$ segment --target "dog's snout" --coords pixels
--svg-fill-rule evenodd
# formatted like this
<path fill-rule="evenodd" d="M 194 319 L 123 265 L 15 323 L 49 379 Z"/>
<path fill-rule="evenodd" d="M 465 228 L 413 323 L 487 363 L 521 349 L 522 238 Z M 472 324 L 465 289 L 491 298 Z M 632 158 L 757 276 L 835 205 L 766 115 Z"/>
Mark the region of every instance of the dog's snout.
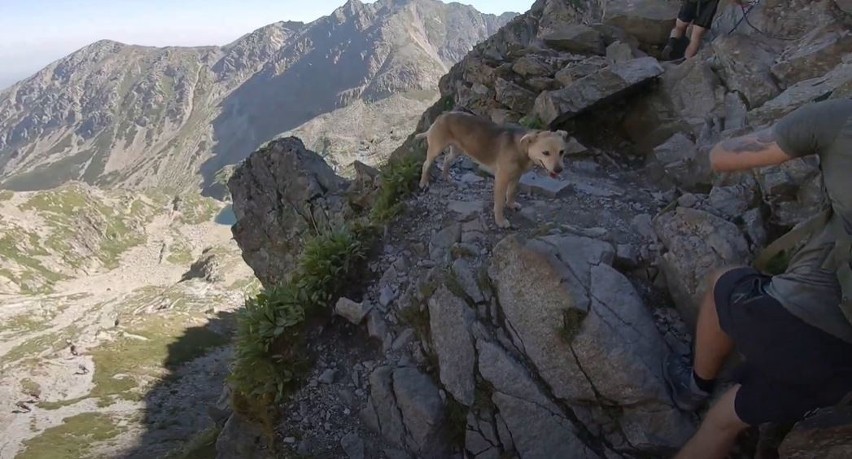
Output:
<path fill-rule="evenodd" d="M 553 171 L 556 173 L 561 173 L 563 170 L 563 166 L 562 166 L 558 164 L 554 167 Z"/>

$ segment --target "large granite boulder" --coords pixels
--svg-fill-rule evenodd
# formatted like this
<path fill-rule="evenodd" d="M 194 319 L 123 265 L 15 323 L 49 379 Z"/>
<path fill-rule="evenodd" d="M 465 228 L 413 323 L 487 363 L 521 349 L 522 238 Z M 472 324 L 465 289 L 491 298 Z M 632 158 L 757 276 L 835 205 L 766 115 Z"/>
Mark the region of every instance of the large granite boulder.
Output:
<path fill-rule="evenodd" d="M 678 310 L 690 329 L 694 329 L 701 300 L 709 286 L 710 277 L 719 269 L 746 265 L 750 260 L 749 246 L 742 233 L 735 224 L 720 217 L 704 211 L 690 208 L 678 207 L 674 211 L 663 213 L 655 218 L 653 222 L 655 232 L 666 249 L 661 258 L 660 265 L 666 279 L 672 297 Z"/>
<path fill-rule="evenodd" d="M 739 35 L 726 35 L 713 40 L 712 45 L 715 56 L 718 70 L 728 87 L 733 88 L 742 94 L 751 108 L 756 108 L 778 95 L 781 91 L 774 79 L 771 70 L 777 52 L 772 45 L 753 37 L 746 37 Z"/>
<path fill-rule="evenodd" d="M 317 226 L 324 227 L 341 223 L 350 210 L 345 192 L 348 181 L 336 175 L 329 165 L 317 154 L 306 149 L 301 140 L 295 137 L 288 137 L 275 140 L 251 154 L 234 172 L 228 183 L 233 201 L 233 209 L 237 220 L 231 229 L 235 240 L 241 249 L 243 258 L 266 288 L 288 279 L 295 266 L 295 260 L 301 249 L 301 235 L 306 234 Z"/>
<path fill-rule="evenodd" d="M 616 252 L 610 244 L 589 238 L 552 236 L 525 241 L 510 235 L 495 247 L 489 270 L 513 345 L 530 363 L 551 390 L 554 397 L 571 406 L 582 422 L 595 431 L 606 432 L 612 443 L 628 449 L 661 453 L 680 446 L 693 431 L 693 424 L 687 416 L 672 406 L 661 373 L 664 344 L 650 314 L 629 281 L 611 266 Z M 617 406 L 621 415 L 602 424 L 607 407 Z"/>

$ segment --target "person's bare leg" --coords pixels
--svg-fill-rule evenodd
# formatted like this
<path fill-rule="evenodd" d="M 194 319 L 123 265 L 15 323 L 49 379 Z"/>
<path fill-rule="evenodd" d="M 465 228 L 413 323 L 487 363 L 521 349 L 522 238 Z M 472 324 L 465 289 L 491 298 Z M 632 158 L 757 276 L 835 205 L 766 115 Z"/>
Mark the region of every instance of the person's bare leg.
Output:
<path fill-rule="evenodd" d="M 724 272 L 712 276 L 709 287 L 702 300 L 697 321 L 694 360 L 694 371 L 702 379 L 711 380 L 715 379 L 721 370 L 727 358 L 733 352 L 734 343 L 731 339 L 720 327 L 714 295 L 715 286 Z"/>
<path fill-rule="evenodd" d="M 675 26 L 670 33 L 670 37 L 676 39 L 683 37 L 689 24 L 689 23 L 683 21 L 677 18 Z"/>
<path fill-rule="evenodd" d="M 714 383 L 726 360 L 732 352 L 734 345 L 730 337 L 721 329 L 716 307 L 714 291 L 719 280 L 728 269 L 711 276 L 708 280 L 708 286 L 701 303 L 697 320 L 694 351 L 692 360 L 674 353 L 668 355 L 664 361 L 664 378 L 668 384 L 672 400 L 679 409 L 686 411 L 695 411 L 710 397 Z"/>
<path fill-rule="evenodd" d="M 694 57 L 697 53 L 701 45 L 703 38 L 707 31 L 707 29 L 693 24 L 691 36 L 689 45 L 685 51 L 684 57 L 688 59 Z"/>
<path fill-rule="evenodd" d="M 736 385 L 727 391 L 708 412 L 699 429 L 681 449 L 674 459 L 722 459 L 726 457 L 740 432 L 749 427 L 737 415 L 735 409 L 735 398 L 740 386 Z"/>

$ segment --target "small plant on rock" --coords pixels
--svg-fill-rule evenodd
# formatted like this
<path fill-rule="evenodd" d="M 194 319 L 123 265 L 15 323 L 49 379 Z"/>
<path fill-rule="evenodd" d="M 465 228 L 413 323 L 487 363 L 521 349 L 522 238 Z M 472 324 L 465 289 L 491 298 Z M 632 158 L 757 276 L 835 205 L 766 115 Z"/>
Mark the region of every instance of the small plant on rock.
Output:
<path fill-rule="evenodd" d="M 367 255 L 368 240 L 362 228 L 343 228 L 318 234 L 307 242 L 290 281 L 265 289 L 247 300 L 237 319 L 236 354 L 235 365 L 230 378 L 234 385 L 234 409 L 260 425 L 269 438 L 273 438 L 278 405 L 301 384 L 302 376 L 310 367 L 305 341 L 311 319 L 327 313 L 331 302 L 347 289 L 353 280 L 362 271 Z"/>
<path fill-rule="evenodd" d="M 535 115 L 526 115 L 519 120 L 519 124 L 529 129 L 536 129 L 540 130 L 545 128 L 543 121 Z"/>
<path fill-rule="evenodd" d="M 422 155 L 413 155 L 397 160 L 388 162 L 380 171 L 381 187 L 379 196 L 372 210 L 372 220 L 379 224 L 389 221 L 402 211 L 402 201 L 416 190 L 421 169 Z"/>

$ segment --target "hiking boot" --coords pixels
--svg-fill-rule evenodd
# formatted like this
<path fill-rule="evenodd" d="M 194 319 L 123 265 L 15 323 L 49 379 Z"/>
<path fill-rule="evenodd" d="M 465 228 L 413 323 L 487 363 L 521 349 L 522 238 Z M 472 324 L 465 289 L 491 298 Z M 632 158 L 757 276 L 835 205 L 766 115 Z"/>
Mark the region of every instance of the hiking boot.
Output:
<path fill-rule="evenodd" d="M 667 42 L 667 43 L 661 52 L 661 60 L 668 61 L 672 59 L 672 55 L 676 41 L 675 39 L 670 37 Z"/>
<path fill-rule="evenodd" d="M 694 381 L 693 374 L 693 370 L 688 355 L 680 355 L 672 353 L 665 358 L 663 365 L 663 375 L 669 387 L 672 400 L 679 409 L 690 412 L 697 410 L 705 402 L 709 399 L 710 394 L 698 388 Z"/>

